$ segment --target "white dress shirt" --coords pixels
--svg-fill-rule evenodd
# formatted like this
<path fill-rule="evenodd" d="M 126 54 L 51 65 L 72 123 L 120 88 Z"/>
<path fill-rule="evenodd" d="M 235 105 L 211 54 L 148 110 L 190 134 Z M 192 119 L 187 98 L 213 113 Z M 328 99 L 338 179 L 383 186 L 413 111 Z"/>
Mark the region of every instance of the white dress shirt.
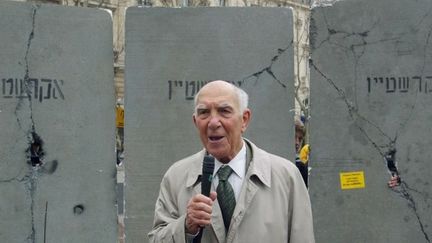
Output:
<path fill-rule="evenodd" d="M 227 165 L 229 165 L 233 171 L 233 173 L 229 176 L 228 180 L 232 187 L 235 195 L 236 201 L 238 201 L 243 181 L 245 176 L 246 170 L 246 147 L 245 142 L 243 142 L 243 146 L 239 152 Z M 217 188 L 218 184 L 219 181 L 218 176 L 216 176 L 219 169 L 224 164 L 215 159 L 215 166 L 213 174 L 213 184 L 214 188 Z"/>

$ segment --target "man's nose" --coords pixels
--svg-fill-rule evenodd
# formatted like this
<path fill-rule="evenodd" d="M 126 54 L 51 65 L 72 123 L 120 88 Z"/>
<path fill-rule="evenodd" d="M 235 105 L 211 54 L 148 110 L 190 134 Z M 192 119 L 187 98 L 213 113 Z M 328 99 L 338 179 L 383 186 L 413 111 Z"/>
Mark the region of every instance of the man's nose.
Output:
<path fill-rule="evenodd" d="M 219 127 L 220 125 L 220 119 L 218 114 L 214 112 L 212 112 L 208 126 L 210 127 L 208 128 L 214 129 Z"/>

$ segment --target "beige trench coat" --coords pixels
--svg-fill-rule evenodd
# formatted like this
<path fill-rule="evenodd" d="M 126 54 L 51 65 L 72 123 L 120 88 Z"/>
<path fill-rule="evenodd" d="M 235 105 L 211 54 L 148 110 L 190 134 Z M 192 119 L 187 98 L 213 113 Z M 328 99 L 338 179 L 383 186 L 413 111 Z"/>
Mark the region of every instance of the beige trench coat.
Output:
<path fill-rule="evenodd" d="M 249 152 L 251 150 L 250 163 L 233 216 L 229 230 L 225 232 L 221 211 L 217 199 L 213 205 L 211 225 L 205 227 L 202 239 L 202 243 L 281 243 L 285 242 L 294 243 L 314 243 L 314 239 L 312 215 L 310 201 L 306 187 L 298 170 L 293 163 L 283 158 L 267 153 L 249 141 L 245 139 Z M 159 243 L 172 242 L 181 243 L 185 242 L 185 219 L 187 203 L 193 195 L 200 193 L 201 189 L 199 179 L 201 172 L 205 150 L 177 162 L 168 169 L 160 185 L 160 192 L 155 207 L 155 214 L 153 228 L 149 235 L 150 242 Z"/>

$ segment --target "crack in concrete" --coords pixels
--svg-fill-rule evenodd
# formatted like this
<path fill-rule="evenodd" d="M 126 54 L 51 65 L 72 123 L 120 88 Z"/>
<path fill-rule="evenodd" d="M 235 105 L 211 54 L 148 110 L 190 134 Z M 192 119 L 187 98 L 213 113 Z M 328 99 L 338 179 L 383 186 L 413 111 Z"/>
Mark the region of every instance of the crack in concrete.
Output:
<path fill-rule="evenodd" d="M 428 27 L 431 25 L 427 23 L 424 24 L 425 20 L 431 15 L 432 11 L 432 7 L 429 7 L 429 9 L 425 11 L 425 13 L 414 26 L 416 26 L 415 31 L 415 32 L 419 32 L 418 31 L 423 24 Z M 428 37 L 426 39 L 426 47 L 429 42 L 430 38 L 430 34 L 431 34 L 432 27 L 430 27 L 429 30 Z M 426 55 L 426 53 L 424 53 L 424 58 Z"/>
<path fill-rule="evenodd" d="M 31 205 L 30 203 L 31 213 L 31 232 L 27 239 L 31 242 L 35 243 L 36 241 L 36 237 L 35 222 L 34 218 L 35 200 L 35 193 L 37 189 L 38 169 L 37 167 L 32 167 L 32 169 L 31 174 L 27 175 L 25 180 L 25 184 L 30 195 Z"/>
<path fill-rule="evenodd" d="M 370 28 L 366 28 L 362 31 L 358 32 L 350 32 L 333 29 L 328 22 L 326 14 L 322 15 L 329 35 L 315 48 L 313 44 L 314 40 L 311 40 L 312 49 L 319 49 L 323 44 L 327 42 L 331 45 L 338 47 L 352 54 L 354 62 L 354 80 L 355 80 L 353 89 L 354 91 L 354 103 L 347 100 L 344 92 L 341 93 L 341 89 L 337 89 L 341 97 L 343 97 L 345 102 L 349 107 L 350 116 L 353 117 L 354 114 L 359 117 L 377 130 L 382 135 L 388 139 L 390 146 L 385 146 L 385 148 L 391 149 L 393 144 L 395 143 L 398 136 L 399 128 L 393 139 L 382 131 L 376 124 L 374 124 L 357 112 L 357 91 L 358 71 L 357 67 L 362 56 L 365 54 L 366 46 L 392 41 L 396 41 L 401 39 L 403 35 L 371 41 L 366 39 L 373 30 L 377 27 L 379 23 L 378 21 L 374 22 Z M 352 37 L 361 39 L 359 44 L 342 45 L 337 42 L 332 41 L 332 37 L 336 35 L 342 35 L 342 40 Z M 416 104 L 415 102 L 412 106 L 408 116 L 404 120 L 401 124 L 400 129 L 402 129 L 408 122 L 415 108 Z M 385 153 L 380 150 L 378 145 L 371 140 L 364 129 L 360 129 L 378 150 L 383 157 Z M 335 83 L 326 77 L 326 81 L 330 81 L 333 87 L 336 87 Z M 321 75 L 325 76 L 315 65 L 313 66 Z M 316 27 L 311 27 L 311 29 L 316 29 Z M 361 47 L 360 51 L 356 50 Z M 313 19 L 311 22 L 315 22 Z M 311 36 L 315 36 L 312 33 Z"/>
<path fill-rule="evenodd" d="M 323 14 L 323 18 L 328 32 L 328 36 L 317 45 L 319 46 L 315 46 L 315 38 L 311 38 L 311 48 L 316 50 L 320 48 L 323 44 L 327 42 L 330 44 L 345 50 L 350 51 L 355 55 L 355 48 L 359 47 L 363 48 L 360 53 L 361 54 L 356 57 L 360 58 L 364 54 L 364 48 L 367 45 L 376 44 L 384 42 L 399 40 L 402 37 L 396 37 L 386 38 L 378 40 L 372 40 L 366 41 L 366 38 L 368 38 L 370 33 L 379 25 L 378 21 L 373 23 L 369 28 L 364 28 L 364 30 L 359 32 L 349 32 L 341 30 L 337 30 L 333 28 L 331 28 L 328 22 L 325 14 Z M 348 46 L 341 45 L 337 42 L 332 41 L 332 37 L 340 35 L 342 39 L 345 39 L 353 37 L 360 37 L 360 44 L 352 44 Z M 311 19 L 312 26 L 310 30 L 316 30 L 315 21 L 312 17 Z M 315 36 L 313 33 L 311 36 Z"/>
<path fill-rule="evenodd" d="M 40 7 L 40 5 L 35 3 L 32 7 L 31 19 L 32 17 L 32 27 L 28 37 L 24 59 L 25 63 L 24 88 L 21 94 L 14 112 L 18 125 L 21 130 L 25 130 L 29 147 L 26 151 L 27 158 L 27 163 L 29 164 L 30 170 L 22 179 L 18 179 L 19 176 L 24 168 L 15 177 L 5 180 L 0 181 L 1 182 L 9 182 L 14 181 L 23 182 L 25 185 L 30 198 L 31 233 L 27 237 L 27 242 L 36 242 L 35 215 L 35 198 L 38 185 L 38 179 L 41 174 L 52 174 L 58 168 L 58 161 L 54 160 L 47 163 L 43 162 L 45 152 L 43 148 L 43 141 L 37 132 L 33 115 L 33 105 L 32 94 L 33 84 L 30 84 L 29 71 L 29 54 L 35 34 L 36 18 L 37 11 Z M 26 112 L 23 109 L 24 99 L 28 99 L 28 108 L 30 124 L 27 129 L 23 128 L 22 118 L 20 118 L 19 113 Z M 44 238 L 46 233 L 46 223 L 44 229 Z"/>
<path fill-rule="evenodd" d="M 22 167 L 20 171 L 14 176 L 10 178 L 6 179 L 0 179 L 0 183 L 7 183 L 15 181 L 20 182 L 24 181 L 23 178 L 19 179 L 20 174 L 21 174 L 24 169 L 24 167 Z"/>
<path fill-rule="evenodd" d="M 343 89 L 339 88 L 334 81 L 322 72 L 315 64 L 311 58 L 310 60 L 310 66 L 322 76 L 338 93 L 340 98 L 342 98 L 347 107 L 349 115 L 354 122 L 355 125 L 380 154 L 384 158 L 392 151 L 396 152 L 396 143 L 398 134 L 397 130 L 395 137 L 392 139 L 377 125 L 367 119 L 359 113 L 357 108 L 347 97 Z M 415 200 L 409 192 L 409 190 L 412 190 L 405 181 L 401 181 L 401 191 L 392 190 L 400 193 L 401 197 L 408 201 L 408 206 L 411 208 L 415 215 L 419 224 L 421 230 L 426 240 L 430 243 L 430 240 L 427 233 L 424 228 L 424 225 L 417 208 Z M 384 146 L 380 146 L 371 138 L 366 130 L 355 121 L 357 117 L 371 125 L 376 128 L 378 132 L 389 140 L 389 144 Z M 394 170 L 398 173 L 395 164 L 393 164 Z M 386 165 L 390 171 L 392 170 L 390 165 Z M 387 148 L 387 152 L 383 152 L 383 148 Z"/>
<path fill-rule="evenodd" d="M 356 105 L 348 99 L 346 94 L 344 90 L 338 87 L 333 80 L 325 75 L 315 64 L 311 58 L 309 61 L 311 67 L 313 67 L 338 93 L 340 98 L 342 98 L 344 102 L 348 109 L 348 112 L 353 121 L 358 120 L 355 118 L 358 118 L 370 125 L 377 130 L 380 134 L 388 139 L 389 145 L 383 147 L 390 148 L 396 141 L 397 136 L 392 140 L 380 127 L 364 117 L 359 113 Z M 384 158 L 385 153 L 377 143 L 370 137 L 363 127 L 359 126 L 357 122 L 355 124 L 358 129 L 360 129 L 365 136 Z"/>
<path fill-rule="evenodd" d="M 364 117 L 358 112 L 357 105 L 357 89 L 356 85 L 358 80 L 358 71 L 357 67 L 361 58 L 365 53 L 366 45 L 380 44 L 384 42 L 393 41 L 398 41 L 402 39 L 404 34 L 389 38 L 372 41 L 367 40 L 369 33 L 377 26 L 378 22 L 374 23 L 370 29 L 362 32 L 349 32 L 337 30 L 330 27 L 324 13 L 324 21 L 328 31 L 328 35 L 325 39 L 321 41 L 315 49 L 318 49 L 326 43 L 351 53 L 354 61 L 354 103 L 347 98 L 345 91 L 338 87 L 334 81 L 328 77 L 314 64 L 311 58 L 310 65 L 336 90 L 345 103 L 348 109 L 349 115 L 354 122 L 358 117 L 377 130 L 380 135 L 388 140 L 388 144 L 384 146 L 380 146 L 371 138 L 366 130 L 355 121 L 355 125 L 366 138 L 380 154 L 384 158 L 392 151 L 396 152 L 396 143 L 399 131 L 403 129 L 408 123 L 415 109 L 417 102 L 417 92 L 415 101 L 411 107 L 407 117 L 402 122 L 393 139 L 385 133 L 381 128 Z M 413 211 L 425 240 L 430 243 L 429 237 L 425 229 L 424 224 L 413 196 L 410 192 L 417 192 L 426 200 L 424 195 L 417 190 L 410 187 L 406 181 L 401 181 L 399 190 L 392 189 L 408 202 L 408 206 Z M 426 56 L 427 50 L 432 34 L 432 27 L 424 27 L 428 29 L 423 55 L 423 66 L 421 70 L 423 74 L 426 64 Z M 359 43 L 352 43 L 348 46 L 334 41 L 335 37 L 339 37 L 343 40 L 350 38 L 360 38 Z M 387 169 L 393 174 L 400 175 L 395 164 L 387 163 Z M 311 37 L 311 45 L 313 48 L 315 39 Z M 423 22 L 426 17 L 424 15 L 419 24 Z M 310 36 L 314 37 L 313 32 Z M 315 26 L 310 29 L 317 28 Z M 315 23 L 312 18 L 312 23 Z"/>
<path fill-rule="evenodd" d="M 47 229 L 48 209 L 48 201 L 46 201 L 45 209 L 44 222 L 44 231 L 43 238 L 44 238 L 43 242 L 46 243 Z"/>
<path fill-rule="evenodd" d="M 34 38 L 35 22 L 37 8 L 33 6 L 32 23 L 32 30 L 29 36 L 27 47 L 25 61 L 26 69 L 25 78 L 24 76 L 25 91 L 28 97 L 29 101 L 30 116 L 31 126 L 31 132 L 28 132 L 28 138 L 30 146 L 33 142 L 33 136 L 29 136 L 36 133 L 35 125 L 33 117 L 33 111 L 31 95 L 31 90 L 30 92 L 31 85 L 29 85 L 29 67 L 28 54 L 31 46 L 31 42 Z M 31 233 L 29 237 L 29 240 L 34 243 L 36 239 L 36 234 L 34 218 L 35 194 L 37 187 L 37 167 L 32 167 L 31 174 L 27 183 L 27 188 L 30 193 L 31 205 L 30 204 L 31 212 Z"/>
<path fill-rule="evenodd" d="M 432 7 L 430 7 L 426 12 L 420 19 L 416 25 L 415 24 L 416 28 L 414 28 L 414 33 L 418 33 L 419 31 L 422 27 L 428 29 L 428 31 L 426 37 L 425 44 L 423 47 L 423 63 L 420 71 L 421 75 L 419 76 L 423 76 L 427 61 L 427 55 L 428 51 L 427 51 L 432 35 L 432 28 L 429 23 L 424 23 L 424 22 L 428 16 L 429 18 L 430 12 L 431 14 Z M 414 111 L 416 107 L 418 99 L 418 92 L 416 92 L 415 95 L 415 100 L 411 107 L 410 111 L 407 116 L 401 124 L 400 128 L 402 129 L 403 128 L 407 125 L 409 121 L 413 116 Z M 406 34 L 409 35 L 413 35 L 412 33 L 410 34 Z"/>
<path fill-rule="evenodd" d="M 423 49 L 423 63 L 421 71 L 422 75 L 424 72 L 424 70 L 426 66 L 426 60 L 427 50 L 430 40 L 432 33 L 432 28 L 430 25 L 430 24 L 425 23 L 425 27 L 428 28 L 428 31 L 424 48 Z M 429 16 L 432 10 L 432 6 L 431 8 L 429 8 L 425 15 L 423 15 L 416 26 L 417 28 L 415 29 L 417 33 L 418 31 L 427 17 Z"/>
<path fill-rule="evenodd" d="M 29 61 L 28 59 L 29 53 L 34 35 L 35 25 L 35 21 L 37 10 L 40 7 L 37 5 L 32 5 L 32 28 L 30 33 L 28 37 L 25 54 L 24 59 L 25 65 L 24 86 L 24 91 L 26 96 L 29 100 L 30 115 L 31 125 L 31 130 L 33 131 L 35 130 L 34 125 L 34 123 L 32 111 L 32 107 L 31 84 L 29 84 Z M 14 113 L 17 119 L 17 122 L 20 128 L 22 129 L 21 121 L 19 117 L 18 113 L 21 108 L 23 104 L 24 99 L 23 94 L 21 94 L 16 107 Z"/>
<path fill-rule="evenodd" d="M 32 27 L 27 40 L 26 49 L 24 59 L 25 64 L 24 87 L 23 93 L 21 94 L 17 104 L 14 112 L 16 119 L 18 125 L 21 130 L 26 130 L 26 134 L 28 143 L 31 150 L 35 137 L 36 134 L 37 136 L 35 124 L 33 116 L 32 93 L 32 86 L 29 82 L 29 54 L 31 47 L 35 34 L 36 17 L 37 11 L 40 5 L 36 4 L 37 5 L 32 5 L 31 15 L 32 23 Z M 31 231 L 27 238 L 27 242 L 36 242 L 35 217 L 35 195 L 37 188 L 37 181 L 38 179 L 40 166 L 31 166 L 30 162 L 30 166 L 31 170 L 21 179 L 18 179 L 18 175 L 15 177 L 4 181 L 6 182 L 15 180 L 24 183 L 29 194 L 30 200 Z M 30 122 L 29 128 L 23 128 L 22 118 L 20 118 L 20 114 L 26 111 L 22 110 L 24 99 L 28 99 L 29 116 Z"/>
<path fill-rule="evenodd" d="M 387 38 L 376 40 L 367 40 L 371 32 L 378 26 L 379 22 L 374 22 L 369 28 L 365 28 L 363 31 L 357 32 L 349 32 L 335 29 L 330 27 L 325 14 L 323 16 L 325 25 L 327 26 L 328 36 L 323 40 L 319 44 L 316 48 L 314 46 L 315 38 L 311 38 L 311 43 L 312 49 L 319 49 L 323 44 L 328 42 L 329 44 L 351 53 L 353 57 L 355 63 L 354 68 L 354 80 L 358 81 L 358 74 L 357 67 L 359 62 L 361 58 L 365 53 L 366 47 L 371 45 L 385 43 L 383 42 L 396 41 L 402 37 L 397 37 Z M 350 38 L 357 38 L 360 40 L 359 43 L 347 45 L 343 45 L 338 42 L 333 41 L 331 37 L 338 36 L 343 40 Z M 357 93 L 356 95 L 357 87 L 357 81 L 354 84 L 354 105 L 357 106 Z M 315 23 L 315 21 L 313 20 L 310 22 Z M 313 27 L 312 27 L 311 29 L 317 29 Z M 315 36 L 312 33 L 311 36 Z"/>
<path fill-rule="evenodd" d="M 366 41 L 370 33 L 378 26 L 379 22 L 375 22 L 368 28 L 364 28 L 364 30 L 359 32 L 349 32 L 341 30 L 337 30 L 330 27 L 325 14 L 323 14 L 323 18 L 327 29 L 328 35 L 325 39 L 321 41 L 317 47 L 315 47 L 315 36 L 312 32 L 311 37 L 311 47 L 316 50 L 320 48 L 324 43 L 334 46 L 352 54 L 355 63 L 354 68 L 354 80 L 358 80 L 358 74 L 357 67 L 361 57 L 365 54 L 366 46 L 375 44 L 379 44 L 384 42 L 393 41 L 400 39 L 400 37 L 388 38 L 377 40 L 372 40 Z M 350 38 L 359 39 L 359 43 L 355 44 L 344 45 L 331 39 L 336 36 L 339 36 L 343 40 Z M 357 99 L 357 82 L 354 82 L 354 103 L 355 107 L 358 104 Z M 310 28 L 316 31 L 315 22 L 314 18 L 310 22 L 314 25 Z"/>
<path fill-rule="evenodd" d="M 431 242 L 427 233 L 425 229 L 424 225 L 418 212 L 417 206 L 415 201 L 411 194 L 408 191 L 408 190 L 413 191 L 419 191 L 410 188 L 408 184 L 404 181 L 402 181 L 400 187 L 401 187 L 399 191 L 393 190 L 399 193 L 401 197 L 408 201 L 408 207 L 410 207 L 413 211 L 419 224 L 421 231 L 423 234 L 427 242 Z"/>
<path fill-rule="evenodd" d="M 271 58 L 270 64 L 262 69 L 242 79 L 241 82 L 244 83 L 249 79 L 251 78 L 255 78 L 255 83 L 260 79 L 261 75 L 265 74 L 265 73 L 270 75 L 274 80 L 284 88 L 288 87 L 287 86 L 286 83 L 282 81 L 274 74 L 273 69 L 272 69 L 274 64 L 278 61 L 280 56 L 286 52 L 293 45 L 293 41 L 292 39 L 290 43 L 287 47 L 283 48 L 278 48 L 277 50 L 277 54 Z"/>
<path fill-rule="evenodd" d="M 423 73 L 426 65 L 426 59 L 427 49 L 431 38 L 432 32 L 432 27 L 430 27 L 428 31 L 428 32 L 424 48 L 423 49 L 423 64 L 421 73 Z"/>

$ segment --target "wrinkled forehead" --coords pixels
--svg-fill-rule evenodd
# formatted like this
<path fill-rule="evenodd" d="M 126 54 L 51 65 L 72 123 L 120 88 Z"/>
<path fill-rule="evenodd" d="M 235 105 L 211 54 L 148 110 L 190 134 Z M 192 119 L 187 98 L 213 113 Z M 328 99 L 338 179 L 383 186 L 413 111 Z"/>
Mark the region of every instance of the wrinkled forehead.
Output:
<path fill-rule="evenodd" d="M 207 105 L 230 106 L 238 108 L 239 104 L 239 101 L 235 91 L 232 87 L 223 85 L 216 85 L 212 86 L 207 86 L 203 87 L 197 95 L 197 99 L 196 106 Z"/>
<path fill-rule="evenodd" d="M 217 108 L 226 108 L 237 109 L 235 108 L 239 106 L 233 102 L 226 101 L 222 101 L 218 102 L 217 101 L 213 102 L 207 102 L 205 101 L 199 102 L 199 100 L 195 108 L 196 109 L 207 109 L 212 107 Z"/>

